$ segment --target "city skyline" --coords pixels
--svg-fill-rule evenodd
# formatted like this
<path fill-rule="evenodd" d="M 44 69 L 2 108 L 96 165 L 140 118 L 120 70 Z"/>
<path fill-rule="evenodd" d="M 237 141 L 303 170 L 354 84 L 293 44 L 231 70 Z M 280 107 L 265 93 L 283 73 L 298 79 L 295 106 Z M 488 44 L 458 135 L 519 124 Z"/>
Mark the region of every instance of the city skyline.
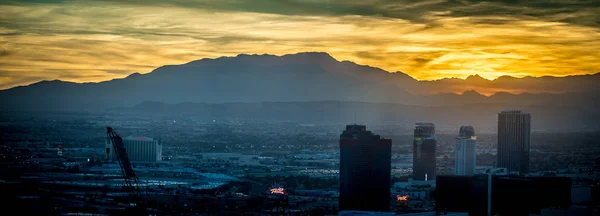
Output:
<path fill-rule="evenodd" d="M 102 197 L 115 192 L 125 197 L 144 197 L 136 205 L 147 205 L 175 188 L 178 198 L 168 199 L 167 203 L 178 204 L 177 208 L 157 207 L 150 210 L 167 212 L 190 211 L 213 213 L 228 210 L 235 215 L 243 212 L 312 211 L 316 215 L 343 213 L 348 210 L 381 211 L 396 213 L 453 211 L 464 215 L 471 211 L 511 212 L 517 215 L 526 212 L 565 211 L 577 203 L 584 204 L 591 199 L 576 193 L 596 193 L 594 169 L 594 153 L 563 153 L 558 160 L 539 151 L 557 152 L 549 147 L 563 149 L 560 139 L 565 139 L 566 133 L 533 133 L 537 142 L 533 148 L 532 172 L 509 173 L 503 165 L 496 165 L 496 155 L 500 161 L 502 155 L 483 149 L 495 141 L 507 143 L 498 132 L 498 140 L 493 140 L 491 134 L 480 134 L 483 138 L 477 155 L 478 163 L 472 176 L 453 175 L 446 168 L 451 167 L 458 148 L 452 149 L 456 141 L 456 133 L 437 133 L 434 123 L 416 123 L 412 135 L 401 135 L 411 129 L 387 124 L 368 124 L 377 131 L 395 131 L 385 135 L 396 139 L 393 146 L 391 138 L 384 138 L 366 129 L 365 125 L 347 125 L 338 140 L 340 125 L 309 125 L 284 122 L 263 122 L 239 120 L 195 121 L 193 116 L 184 116 L 188 121 L 164 119 L 170 115 L 151 117 L 119 117 L 109 121 L 103 120 L 110 117 L 101 112 L 97 117 L 85 115 L 85 119 L 97 119 L 104 124 L 119 125 L 118 130 L 134 136 L 110 138 L 117 141 L 131 159 L 121 161 L 106 161 L 105 139 L 97 130 L 97 123 L 77 120 L 40 122 L 34 124 L 63 125 L 82 132 L 88 129 L 99 141 L 80 141 L 82 137 L 90 138 L 90 134 L 81 133 L 66 140 L 59 138 L 67 132 L 59 132 L 57 139 L 41 133 L 27 131 L 26 141 L 20 141 L 20 131 L 8 132 L 10 140 L 4 148 L 16 150 L 3 153 L 9 158 L 6 162 L 22 163 L 12 155 L 17 155 L 28 164 L 42 164 L 39 187 L 60 189 L 59 194 L 68 194 L 79 188 L 84 187 Z M 137 149 L 128 148 L 126 140 L 139 141 L 166 140 L 166 154 L 161 161 L 136 161 Z M 128 186 L 114 180 L 128 170 L 136 183 Z M 474 137 L 476 131 L 468 125 L 460 128 L 459 137 Z M 274 182 L 279 184 L 284 196 L 273 197 L 269 191 Z M 502 197 L 509 197 L 519 193 L 519 208 L 506 208 L 513 204 Z M 148 193 L 126 193 L 127 189 L 140 184 Z M 231 202 L 208 201 L 216 196 L 236 200 Z M 48 212 L 45 206 L 25 212 Z M 89 211 L 76 210 L 65 204 L 62 211 Z M 522 111 L 510 110 L 501 113 L 522 114 Z M 569 169 L 556 168 L 551 163 L 559 163 Z M 561 194 L 560 199 L 554 199 L 549 194 Z M 579 164 L 574 167 L 570 163 L 574 158 Z M 592 210 L 588 208 L 571 211 L 579 212 Z M 556 138 L 558 145 L 547 142 Z M 422 159 L 409 162 L 420 154 Z M 485 194 L 488 190 L 494 191 L 490 197 Z M 28 151 L 35 152 L 35 157 L 28 155 Z M 190 204 L 189 200 L 204 200 Z M 65 140 L 58 145 L 55 140 Z M 151 134 L 154 138 L 142 137 Z M 82 198 L 73 195 L 74 200 Z M 503 123 L 499 117 L 497 124 Z M 229 209 L 234 204 L 239 207 Z"/>
<path fill-rule="evenodd" d="M 600 212 L 600 54 L 600 0 L 530 0 L 526 1 L 444 0 L 143 0 L 131 1 L 99 0 L 4 0 L 0 4 L 0 196 L 9 214 L 36 215 L 342 215 L 449 215 L 593 215 Z"/>
<path fill-rule="evenodd" d="M 262 1 L 254 3 L 216 1 L 179 1 L 173 2 L 141 1 L 130 3 L 97 0 L 84 2 L 42 1 L 4 1 L 1 5 L 0 41 L 2 45 L 0 52 L 0 89 L 47 80 L 58 79 L 77 82 L 95 82 L 124 77 L 135 72 L 146 73 L 163 65 L 179 64 L 199 59 L 232 56 L 242 53 L 279 55 L 309 51 L 327 52 L 337 59 L 378 67 L 394 72 L 401 71 L 421 80 L 428 80 L 455 77 L 463 78 L 477 74 L 488 80 L 506 75 L 518 77 L 529 76 L 561 76 L 598 73 L 600 57 L 595 50 L 600 49 L 597 19 L 599 7 L 597 3 L 582 1 L 531 1 L 519 3 L 509 2 L 429 1 L 408 2 L 376 1 L 361 2 L 335 1 L 322 2 L 302 1 L 288 1 L 284 2 Z"/>

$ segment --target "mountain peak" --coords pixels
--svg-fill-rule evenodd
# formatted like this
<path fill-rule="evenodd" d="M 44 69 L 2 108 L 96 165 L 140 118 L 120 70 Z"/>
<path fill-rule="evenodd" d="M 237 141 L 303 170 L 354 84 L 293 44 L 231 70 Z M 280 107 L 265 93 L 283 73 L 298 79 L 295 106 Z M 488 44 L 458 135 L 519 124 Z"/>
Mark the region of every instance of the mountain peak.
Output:
<path fill-rule="evenodd" d="M 45 85 L 49 86 L 56 85 L 73 84 L 77 84 L 77 83 L 66 81 L 61 80 L 57 79 L 53 79 L 55 80 L 43 80 L 39 82 L 28 85 L 28 86 L 41 85 Z"/>
<path fill-rule="evenodd" d="M 135 72 L 131 74 L 126 77 L 126 78 L 130 78 L 135 77 L 141 75 L 141 73 L 137 72 Z"/>
<path fill-rule="evenodd" d="M 329 53 L 325 52 L 297 52 L 299 53 L 288 54 L 282 55 L 285 56 L 319 56 L 327 58 L 333 58 Z"/>
<path fill-rule="evenodd" d="M 505 75 L 503 75 L 498 77 L 494 80 L 496 81 L 507 80 L 512 80 L 516 78 L 511 76 Z"/>
<path fill-rule="evenodd" d="M 469 75 L 465 80 L 474 81 L 488 81 L 488 80 L 484 78 L 477 74 L 473 75 Z"/>
<path fill-rule="evenodd" d="M 478 92 L 474 90 L 468 90 L 466 91 L 465 91 L 460 95 L 465 96 L 484 96 Z"/>
<path fill-rule="evenodd" d="M 298 52 L 300 53 L 291 54 L 287 54 L 280 57 L 287 58 L 292 58 L 300 60 L 304 60 L 322 62 L 326 62 L 331 61 L 336 62 L 338 61 L 329 54 L 325 52 Z"/>
<path fill-rule="evenodd" d="M 207 62 L 223 60 L 230 61 L 258 62 L 267 63 L 273 63 L 280 62 L 278 63 L 293 62 L 316 63 L 334 63 L 338 61 L 329 54 L 325 52 L 298 52 L 300 53 L 287 54 L 279 56 L 271 54 L 246 54 L 242 53 L 235 56 L 229 57 L 222 57 L 214 59 L 209 58 L 199 59 L 188 63 L 195 64 L 199 64 Z"/>
<path fill-rule="evenodd" d="M 247 54 L 241 53 L 243 54 L 239 54 L 236 56 L 235 57 L 261 57 L 261 56 L 266 57 L 272 57 L 276 55 L 266 54 L 267 53 L 263 54 Z"/>

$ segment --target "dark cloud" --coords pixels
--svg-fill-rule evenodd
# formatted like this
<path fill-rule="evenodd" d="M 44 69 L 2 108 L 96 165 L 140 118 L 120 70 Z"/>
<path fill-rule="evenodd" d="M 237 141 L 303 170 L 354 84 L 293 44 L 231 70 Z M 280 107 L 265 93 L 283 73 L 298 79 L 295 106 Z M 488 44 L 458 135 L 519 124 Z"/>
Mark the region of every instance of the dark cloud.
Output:
<path fill-rule="evenodd" d="M 415 58 L 414 61 L 418 63 L 416 64 L 423 65 L 433 60 L 434 59 L 420 58 Z"/>
<path fill-rule="evenodd" d="M 600 10 L 600 1 L 594 0 L 562 0 L 498 1 L 482 1 L 428 0 L 413 1 L 401 0 L 353 0 L 336 0 L 322 1 L 300 0 L 285 0 L 223 1 L 167 1 L 149 0 L 147 1 L 134 1 L 138 4 L 156 4 L 160 5 L 167 4 L 181 7 L 233 11 L 241 11 L 290 15 L 354 15 L 399 18 L 416 22 L 428 22 L 427 16 L 433 12 L 449 12 L 444 16 L 459 17 L 496 16 L 508 16 L 527 17 L 566 22 L 576 24 L 598 26 Z"/>
<path fill-rule="evenodd" d="M 538 1 L 532 1 L 472 1 L 468 4 L 455 6 L 450 8 L 451 13 L 444 15 L 451 17 L 468 17 L 491 16 L 495 16 L 514 17 L 520 19 L 528 18 L 533 19 L 539 19 L 547 21 L 554 21 L 598 27 L 598 20 L 600 17 L 600 1 L 546 1 L 548 0 Z M 508 18 L 503 21 L 510 21 Z M 497 22 L 504 20 L 494 20 Z"/>
<path fill-rule="evenodd" d="M 12 53 L 6 50 L 1 50 L 0 53 L 0 57 L 8 56 Z"/>
<path fill-rule="evenodd" d="M 226 0 L 176 0 L 172 1 L 152 0 L 126 1 L 114 0 L 96 0 L 91 2 L 145 6 L 161 6 L 170 7 L 193 8 L 216 11 L 233 11 L 302 16 L 318 15 L 325 16 L 334 16 L 353 15 L 394 18 L 408 20 L 415 23 L 430 23 L 434 18 L 453 17 L 486 17 L 495 16 L 516 17 L 520 19 L 540 19 L 546 21 L 554 21 L 596 27 L 600 27 L 600 1 L 594 0 L 540 0 L 518 1 L 514 0 L 496 1 L 456 0 L 420 0 L 416 1 L 402 0 L 328 0 L 324 1 L 302 0 L 258 0 L 248 1 Z M 70 3 L 63 1 L 35 0 L 33 1 L 7 1 L 2 3 L 9 4 L 44 3 L 48 4 L 55 3 Z M 501 24 L 512 21 L 509 19 L 495 19 L 487 20 L 483 19 L 478 21 L 493 24 Z M 62 9 L 56 9 L 59 14 L 70 15 L 71 11 Z"/>

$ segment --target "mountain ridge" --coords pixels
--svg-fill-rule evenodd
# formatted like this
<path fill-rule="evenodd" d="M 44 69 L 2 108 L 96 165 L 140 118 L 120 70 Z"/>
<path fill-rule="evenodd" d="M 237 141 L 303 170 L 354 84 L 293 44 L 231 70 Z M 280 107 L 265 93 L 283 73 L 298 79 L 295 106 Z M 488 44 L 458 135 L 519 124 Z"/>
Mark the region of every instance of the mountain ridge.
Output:
<path fill-rule="evenodd" d="M 518 78 L 511 82 L 501 81 L 498 85 L 477 75 L 470 76 L 466 79 L 449 79 L 434 81 L 419 81 L 402 72 L 391 72 L 367 65 L 362 65 L 349 61 L 339 61 L 325 52 L 307 52 L 279 56 L 266 54 L 258 55 L 240 54 L 232 57 L 206 58 L 178 65 L 166 65 L 159 67 L 147 74 L 133 73 L 124 78 L 100 82 L 79 83 L 56 80 L 40 82 L 26 86 L 22 86 L 0 91 L 0 101 L 4 105 L 0 110 L 40 109 L 45 110 L 67 109 L 98 110 L 121 106 L 131 106 L 143 101 L 156 101 L 168 103 L 198 102 L 217 103 L 229 102 L 296 101 L 316 101 L 331 100 L 399 103 L 417 105 L 445 106 L 461 104 L 506 102 L 528 104 L 551 104 L 557 101 L 591 107 L 597 105 L 595 93 L 600 89 L 596 84 L 600 79 L 598 74 L 590 76 L 585 75 L 554 79 L 529 81 L 536 78 Z M 481 91 L 489 87 L 499 90 L 508 90 L 506 94 L 499 91 L 489 94 Z M 525 94 L 532 88 L 541 90 L 532 94 Z"/>
<path fill-rule="evenodd" d="M 324 58 L 320 60 L 332 60 L 336 62 L 343 63 L 347 62 L 355 65 L 372 68 L 376 70 L 384 71 L 391 74 L 400 74 L 418 82 L 436 82 L 450 80 L 468 81 L 469 80 L 486 81 L 509 80 L 538 79 L 556 79 L 578 77 L 596 77 L 600 78 L 600 72 L 576 75 L 556 76 L 544 75 L 546 76 L 532 76 L 516 77 L 507 75 L 503 75 L 493 79 L 487 79 L 482 77 L 478 74 L 474 74 L 470 75 L 465 78 L 448 77 L 439 79 L 429 80 L 418 80 L 408 74 L 401 71 L 388 71 L 381 68 L 368 65 L 357 64 L 357 63 L 347 60 L 339 61 L 326 52 L 301 52 L 293 54 L 275 55 L 266 53 L 262 54 L 248 54 L 242 53 L 235 56 L 223 56 L 215 58 L 204 58 L 181 64 L 171 64 L 160 66 L 147 73 L 134 72 L 122 78 L 117 78 L 96 82 L 78 82 L 66 81 L 58 79 L 50 80 L 44 80 L 30 84 L 17 86 L 5 89 L 0 89 L 0 92 L 14 88 L 31 86 L 40 83 L 52 81 L 59 81 L 67 83 L 87 84 L 108 82 L 116 80 L 131 78 L 146 75 L 154 72 L 164 67 L 180 66 L 189 64 L 210 62 L 216 60 L 221 60 L 251 57 L 268 57 L 272 58 L 283 57 L 312 56 L 315 60 L 314 56 L 319 56 Z"/>

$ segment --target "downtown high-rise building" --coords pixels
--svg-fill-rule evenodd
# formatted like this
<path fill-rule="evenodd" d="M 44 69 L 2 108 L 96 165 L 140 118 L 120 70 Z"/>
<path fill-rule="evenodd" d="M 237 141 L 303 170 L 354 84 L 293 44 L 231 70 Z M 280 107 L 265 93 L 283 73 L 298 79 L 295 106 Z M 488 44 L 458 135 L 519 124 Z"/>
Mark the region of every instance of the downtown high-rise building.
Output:
<path fill-rule="evenodd" d="M 436 152 L 437 138 L 435 134 L 435 125 L 432 123 L 416 123 L 414 131 L 413 152 L 413 179 L 415 180 L 424 181 L 435 180 L 436 176 Z"/>
<path fill-rule="evenodd" d="M 459 135 L 456 139 L 455 158 L 455 175 L 471 176 L 475 174 L 476 158 L 476 140 L 475 131 L 472 126 L 461 126 L 459 131 Z"/>
<path fill-rule="evenodd" d="M 523 112 L 519 110 L 507 110 L 505 111 L 501 111 L 498 115 L 498 134 L 497 157 L 497 167 L 502 168 L 507 168 L 509 172 L 517 172 L 520 174 L 525 174 L 529 172 L 529 159 L 530 141 L 531 119 L 531 114 Z"/>
<path fill-rule="evenodd" d="M 366 130 L 366 126 L 353 124 L 355 125 L 347 125 L 345 130 L 340 136 L 340 179 L 339 202 L 339 210 L 389 211 L 390 200 L 391 176 L 391 140 L 382 138 L 378 135 Z"/>

